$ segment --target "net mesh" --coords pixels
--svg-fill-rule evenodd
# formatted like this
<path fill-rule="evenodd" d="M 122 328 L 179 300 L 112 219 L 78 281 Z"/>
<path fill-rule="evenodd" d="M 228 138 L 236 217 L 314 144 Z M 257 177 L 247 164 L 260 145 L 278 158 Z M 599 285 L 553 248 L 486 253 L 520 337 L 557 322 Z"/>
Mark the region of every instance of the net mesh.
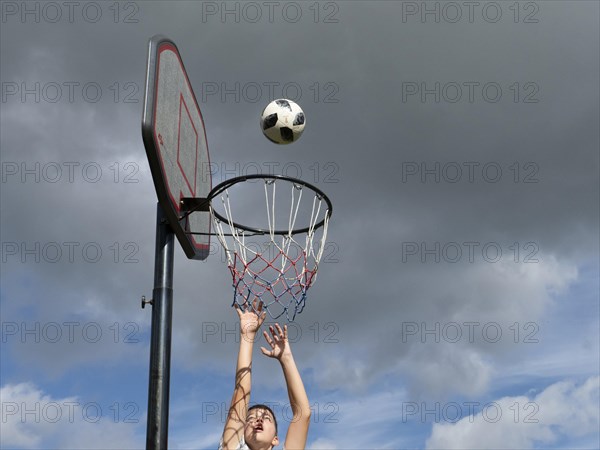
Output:
<path fill-rule="evenodd" d="M 318 268 L 323 252 L 327 234 L 329 215 L 326 204 L 319 194 L 304 186 L 284 179 L 264 179 L 264 194 L 268 225 L 262 233 L 250 232 L 238 228 L 234 223 L 229 193 L 227 189 L 220 193 L 218 198 L 224 212 L 221 216 L 228 220 L 224 222 L 215 216 L 213 206 L 215 199 L 211 202 L 211 213 L 217 236 L 225 251 L 228 266 L 233 280 L 234 296 L 232 306 L 238 305 L 243 308 L 252 307 L 253 300 L 257 298 L 263 302 L 263 307 L 274 320 L 284 315 L 290 323 L 304 308 L 308 290 L 315 281 Z M 291 192 L 291 200 L 289 214 L 284 234 L 276 234 L 276 204 L 281 205 L 277 200 L 277 184 L 281 184 L 279 196 Z M 310 210 L 310 219 L 306 232 L 294 234 L 294 229 L 301 204 Z M 315 227 L 322 219 L 323 227 Z M 257 243 L 256 235 L 262 240 Z"/>

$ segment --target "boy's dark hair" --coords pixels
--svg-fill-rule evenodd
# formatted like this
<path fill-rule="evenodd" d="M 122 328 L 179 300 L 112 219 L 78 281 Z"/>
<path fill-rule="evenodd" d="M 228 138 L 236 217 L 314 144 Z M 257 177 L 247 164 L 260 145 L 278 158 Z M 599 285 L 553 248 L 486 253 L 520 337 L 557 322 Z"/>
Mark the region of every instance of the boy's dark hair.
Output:
<path fill-rule="evenodd" d="M 276 435 L 278 431 L 278 426 L 276 417 L 272 409 L 266 405 L 264 404 L 256 404 L 248 408 L 248 415 L 252 410 L 257 409 L 262 409 L 266 410 L 270 413 L 273 418 L 276 431 Z"/>

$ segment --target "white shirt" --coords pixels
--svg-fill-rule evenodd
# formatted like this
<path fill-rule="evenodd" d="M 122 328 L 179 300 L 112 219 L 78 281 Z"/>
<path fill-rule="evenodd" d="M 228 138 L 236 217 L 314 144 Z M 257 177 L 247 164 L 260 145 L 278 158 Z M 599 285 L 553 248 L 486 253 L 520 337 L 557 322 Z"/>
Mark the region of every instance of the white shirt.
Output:
<path fill-rule="evenodd" d="M 250 449 L 245 442 L 244 438 L 242 437 L 235 450 L 250 450 Z M 223 440 L 221 439 L 218 450 L 223 450 Z M 285 450 L 285 448 L 281 449 L 284 450 Z"/>
<path fill-rule="evenodd" d="M 245 442 L 244 437 L 242 436 L 240 441 L 238 444 L 238 445 L 235 450 L 250 450 L 246 443 Z M 218 450 L 223 450 L 223 440 L 221 439 Z"/>

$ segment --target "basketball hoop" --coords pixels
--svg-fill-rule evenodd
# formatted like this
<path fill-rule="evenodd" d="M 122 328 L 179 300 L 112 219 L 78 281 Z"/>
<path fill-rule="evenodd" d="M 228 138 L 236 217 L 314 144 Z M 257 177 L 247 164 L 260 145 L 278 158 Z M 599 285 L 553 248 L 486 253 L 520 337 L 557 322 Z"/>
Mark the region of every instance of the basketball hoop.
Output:
<path fill-rule="evenodd" d="M 237 305 L 243 309 L 252 308 L 254 298 L 260 299 L 271 318 L 276 319 L 284 315 L 290 323 L 304 308 L 308 290 L 314 283 L 324 249 L 329 221 L 332 211 L 332 203 L 321 190 L 307 182 L 286 176 L 257 174 L 232 178 L 214 187 L 206 199 L 182 199 L 183 209 L 188 211 L 209 210 L 213 221 L 214 233 L 222 245 L 233 280 L 234 296 L 232 306 Z M 234 208 L 237 214 L 248 215 L 247 220 L 255 219 L 258 212 L 266 211 L 266 221 L 250 225 L 234 220 Z M 297 225 L 298 215 L 308 216 L 308 223 Z M 259 194 L 267 211 L 256 208 Z M 232 206 L 233 198 L 238 198 L 236 208 Z M 235 196 L 229 193 L 236 188 Z"/>

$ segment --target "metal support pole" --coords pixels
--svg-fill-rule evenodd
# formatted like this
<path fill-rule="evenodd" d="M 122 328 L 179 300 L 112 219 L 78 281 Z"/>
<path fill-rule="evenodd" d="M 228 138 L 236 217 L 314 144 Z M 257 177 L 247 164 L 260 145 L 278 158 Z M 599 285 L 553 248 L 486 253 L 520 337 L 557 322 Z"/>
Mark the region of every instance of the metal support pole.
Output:
<path fill-rule="evenodd" d="M 160 450 L 167 449 L 168 436 L 169 398 L 172 321 L 173 275 L 174 234 L 168 223 L 160 204 L 157 204 L 157 211 L 155 259 L 155 273 L 152 303 L 152 314 L 150 360 L 148 402 L 148 410 L 146 448 L 150 450 Z"/>

